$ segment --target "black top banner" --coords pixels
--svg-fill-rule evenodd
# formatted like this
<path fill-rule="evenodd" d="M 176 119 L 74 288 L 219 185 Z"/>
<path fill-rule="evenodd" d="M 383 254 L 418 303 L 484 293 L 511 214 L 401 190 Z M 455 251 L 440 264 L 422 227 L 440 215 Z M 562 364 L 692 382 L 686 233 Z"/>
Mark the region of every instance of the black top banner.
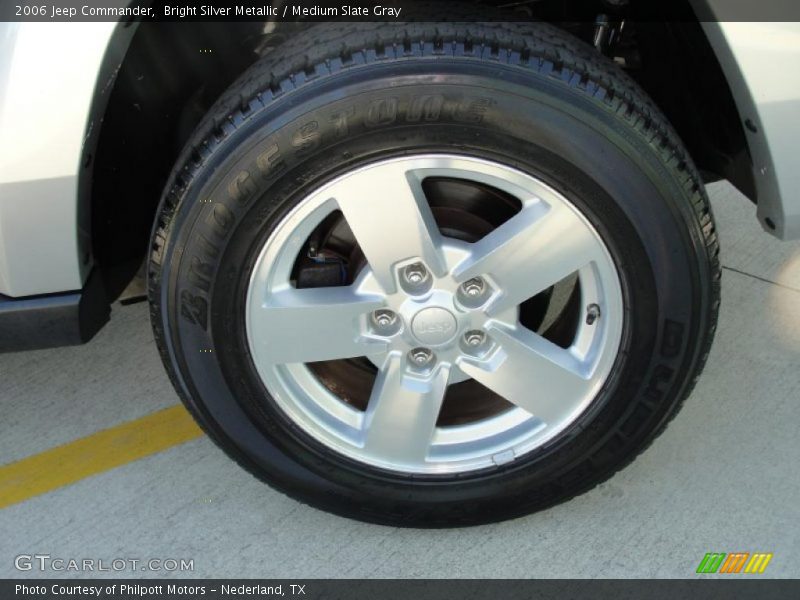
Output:
<path fill-rule="evenodd" d="M 219 600 L 231 598 L 265 599 L 280 598 L 296 600 L 435 600 L 443 599 L 496 600 L 606 600 L 666 600 L 701 599 L 706 600 L 795 599 L 800 597 L 800 580 L 735 580 L 731 579 L 701 580 L 349 580 L 222 580 L 150 579 L 144 580 L 74 579 L 70 580 L 0 580 L 0 595 L 1 599 L 80 600 L 91 598 L 102 600 Z"/>
<path fill-rule="evenodd" d="M 224 22 L 271 21 L 275 22 L 322 21 L 372 22 L 379 21 L 415 22 L 426 21 L 452 21 L 457 12 L 459 21 L 526 21 L 543 19 L 559 21 L 594 21 L 599 13 L 620 14 L 626 18 L 642 22 L 671 21 L 800 21 L 800 1 L 796 0 L 455 0 L 426 1 L 410 0 L 174 0 L 170 2 L 143 0 L 73 0 L 30 1 L 1 0 L 0 5 L 0 22 L 76 22 L 99 21 Z M 456 2 L 462 8 L 452 11 Z"/>

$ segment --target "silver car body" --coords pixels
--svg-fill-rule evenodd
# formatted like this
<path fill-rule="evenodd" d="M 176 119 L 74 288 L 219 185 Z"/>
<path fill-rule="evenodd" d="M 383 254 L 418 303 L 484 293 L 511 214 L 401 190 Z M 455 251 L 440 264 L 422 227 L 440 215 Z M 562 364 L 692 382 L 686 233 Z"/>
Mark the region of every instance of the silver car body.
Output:
<path fill-rule="evenodd" d="M 77 189 L 82 150 L 101 63 L 116 23 L 80 23 L 0 23 L 0 295 L 19 297 L 81 289 L 91 267 L 88 222 L 80 223 Z"/>
<path fill-rule="evenodd" d="M 771 222 L 774 227 L 765 226 L 766 230 L 782 239 L 800 239 L 800 198 L 796 191 L 800 185 L 800 172 L 796 148 L 800 125 L 800 22 L 713 22 L 702 24 L 726 76 L 742 120 L 749 120 L 757 131 L 746 129 L 747 139 L 754 166 L 754 175 L 759 201 L 757 214 L 762 225 Z"/>
<path fill-rule="evenodd" d="M 0 25 L 0 294 L 12 298 L 82 289 L 92 265 L 89 227 L 78 200 L 78 182 L 84 143 L 93 124 L 89 114 L 95 95 L 104 85 L 98 74 L 116 23 L 5 23 Z M 756 130 L 747 132 L 750 152 L 754 163 L 760 222 L 773 224 L 765 229 L 784 240 L 800 237 L 800 175 L 794 147 L 800 133 L 800 23 L 735 23 L 702 24 L 726 75 L 742 120 L 749 120 Z"/>

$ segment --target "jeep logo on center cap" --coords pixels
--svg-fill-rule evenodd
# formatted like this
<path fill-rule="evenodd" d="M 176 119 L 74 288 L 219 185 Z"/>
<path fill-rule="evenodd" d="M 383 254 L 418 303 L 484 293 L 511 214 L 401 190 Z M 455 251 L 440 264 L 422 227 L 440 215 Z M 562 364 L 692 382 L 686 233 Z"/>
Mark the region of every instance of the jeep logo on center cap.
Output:
<path fill-rule="evenodd" d="M 438 345 L 446 343 L 455 337 L 457 327 L 457 323 L 453 314 L 444 308 L 435 307 L 431 307 L 422 310 L 415 315 L 412 320 L 411 329 L 415 337 L 422 343 L 426 345 Z"/>

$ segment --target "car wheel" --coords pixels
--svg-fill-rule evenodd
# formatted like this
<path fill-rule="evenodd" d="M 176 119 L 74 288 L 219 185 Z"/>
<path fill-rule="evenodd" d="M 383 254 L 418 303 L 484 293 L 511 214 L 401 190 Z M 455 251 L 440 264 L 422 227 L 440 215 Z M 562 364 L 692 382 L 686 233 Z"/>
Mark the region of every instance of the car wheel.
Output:
<path fill-rule="evenodd" d="M 258 61 L 219 99 L 186 148 L 168 184 L 153 233 L 149 283 L 153 325 L 164 362 L 182 399 L 211 437 L 250 472 L 297 499 L 352 518 L 408 526 L 454 526 L 501 520 L 550 506 L 595 486 L 633 459 L 664 427 L 689 393 L 710 349 L 719 301 L 718 245 L 707 197 L 696 170 L 673 130 L 645 94 L 617 67 L 565 32 L 544 24 L 374 24 L 315 26 Z"/>

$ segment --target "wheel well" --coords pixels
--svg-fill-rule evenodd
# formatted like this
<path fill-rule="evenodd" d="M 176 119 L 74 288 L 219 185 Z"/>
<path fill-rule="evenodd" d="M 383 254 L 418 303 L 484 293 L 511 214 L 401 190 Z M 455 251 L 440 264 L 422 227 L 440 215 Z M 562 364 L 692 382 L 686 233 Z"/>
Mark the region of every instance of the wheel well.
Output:
<path fill-rule="evenodd" d="M 90 202 L 92 248 L 95 264 L 107 274 L 105 278 L 111 298 L 116 297 L 137 270 L 145 254 L 154 217 L 163 187 L 182 147 L 196 125 L 214 101 L 246 67 L 257 59 L 265 24 L 251 23 L 210 24 L 206 23 L 140 23 L 118 68 L 113 87 L 103 114 L 92 167 L 90 190 L 83 198 Z"/>
<path fill-rule="evenodd" d="M 95 159 L 84 201 L 90 203 L 92 248 L 96 265 L 106 272 L 116 271 L 118 284 L 109 284 L 111 298 L 115 298 L 142 262 L 162 189 L 184 143 L 212 103 L 250 64 L 290 35 L 300 35 L 308 23 L 143 23 L 139 25 L 121 63 L 105 110 L 93 155 Z M 633 22 L 623 12 L 609 15 L 611 22 L 625 23 L 617 46 L 602 50 L 626 69 L 652 97 L 677 130 L 699 168 L 710 179 L 727 178 L 755 201 L 752 166 L 741 122 L 724 74 L 698 22 L 686 19 L 680 22 Z M 531 4 L 537 15 L 567 30 L 591 44 L 594 40 L 596 15 L 606 14 L 609 5 L 598 0 L 572 0 L 583 8 L 583 21 L 559 22 L 557 8 L 570 0 L 542 0 Z"/>

